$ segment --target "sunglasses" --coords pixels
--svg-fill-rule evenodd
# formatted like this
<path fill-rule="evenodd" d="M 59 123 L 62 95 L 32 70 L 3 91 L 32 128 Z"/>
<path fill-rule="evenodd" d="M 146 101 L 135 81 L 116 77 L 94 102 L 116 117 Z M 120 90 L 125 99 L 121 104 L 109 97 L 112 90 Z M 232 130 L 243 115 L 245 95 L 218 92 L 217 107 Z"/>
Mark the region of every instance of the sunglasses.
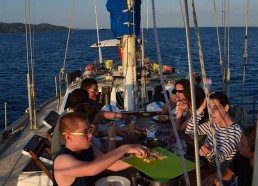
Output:
<path fill-rule="evenodd" d="M 91 127 L 89 128 L 88 128 L 81 132 L 66 132 L 62 133 L 62 135 L 67 134 L 69 134 L 79 136 L 92 134 L 93 130 L 93 128 Z"/>
<path fill-rule="evenodd" d="M 172 89 L 172 94 L 176 94 L 177 92 L 180 93 L 184 93 L 184 90 L 178 90 L 174 89 L 173 91 Z"/>

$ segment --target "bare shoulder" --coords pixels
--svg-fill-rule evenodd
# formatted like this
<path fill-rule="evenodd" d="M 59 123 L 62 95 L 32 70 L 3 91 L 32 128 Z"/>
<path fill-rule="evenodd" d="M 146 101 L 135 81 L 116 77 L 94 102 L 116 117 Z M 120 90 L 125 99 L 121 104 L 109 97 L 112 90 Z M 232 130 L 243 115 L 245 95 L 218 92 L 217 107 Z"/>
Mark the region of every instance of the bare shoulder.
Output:
<path fill-rule="evenodd" d="M 60 154 L 62 155 L 58 155 L 55 160 L 54 163 L 54 167 L 59 167 L 66 166 L 68 164 L 72 164 L 77 161 L 79 161 L 71 155 L 69 154 Z"/>

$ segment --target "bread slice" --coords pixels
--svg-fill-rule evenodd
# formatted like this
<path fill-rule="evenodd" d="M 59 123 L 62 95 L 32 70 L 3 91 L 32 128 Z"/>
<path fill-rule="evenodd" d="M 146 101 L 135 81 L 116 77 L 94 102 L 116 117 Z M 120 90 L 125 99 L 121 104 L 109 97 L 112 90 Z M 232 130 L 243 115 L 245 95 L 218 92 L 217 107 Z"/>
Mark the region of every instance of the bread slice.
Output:
<path fill-rule="evenodd" d="M 155 158 L 156 157 L 160 160 L 167 158 L 167 156 L 163 154 L 158 152 L 158 153 L 155 154 Z"/>
<path fill-rule="evenodd" d="M 156 156 L 156 154 L 160 153 L 154 150 L 150 150 L 150 155 L 152 156 Z"/>
<path fill-rule="evenodd" d="M 145 162 L 150 163 L 154 162 L 158 159 L 154 156 L 151 155 L 149 156 L 148 157 L 143 159 Z"/>

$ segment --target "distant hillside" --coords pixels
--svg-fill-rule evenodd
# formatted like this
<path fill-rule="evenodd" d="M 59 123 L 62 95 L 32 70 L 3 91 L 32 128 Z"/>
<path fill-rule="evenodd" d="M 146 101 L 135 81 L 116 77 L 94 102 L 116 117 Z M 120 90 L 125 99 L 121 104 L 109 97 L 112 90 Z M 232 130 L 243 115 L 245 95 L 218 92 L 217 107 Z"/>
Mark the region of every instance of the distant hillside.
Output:
<path fill-rule="evenodd" d="M 4 23 L 0 22 L 0 33 L 10 33 L 25 32 L 25 24 L 21 23 Z M 35 25 L 31 25 L 31 28 L 34 28 L 34 32 L 40 32 L 57 31 L 61 31 L 68 30 L 68 28 L 63 26 L 58 26 L 45 23 L 40 23 L 42 24 Z"/>

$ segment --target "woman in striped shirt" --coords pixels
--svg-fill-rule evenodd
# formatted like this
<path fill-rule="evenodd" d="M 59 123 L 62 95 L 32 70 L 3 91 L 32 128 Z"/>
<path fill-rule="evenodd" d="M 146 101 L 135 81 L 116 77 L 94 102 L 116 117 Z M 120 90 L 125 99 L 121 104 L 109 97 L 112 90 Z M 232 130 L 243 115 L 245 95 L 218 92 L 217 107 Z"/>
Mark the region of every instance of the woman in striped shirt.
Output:
<path fill-rule="evenodd" d="M 220 163 L 221 169 L 223 169 L 229 166 L 233 158 L 238 151 L 238 143 L 240 139 L 242 131 L 239 125 L 233 122 L 228 113 L 230 107 L 229 104 L 228 97 L 224 93 L 220 92 L 215 92 L 210 95 L 210 103 L 214 125 L 215 132 L 215 136 L 217 143 L 217 149 L 218 159 Z M 210 121 L 205 121 L 201 123 L 202 117 L 204 116 L 203 112 L 207 106 L 206 98 L 202 105 L 198 108 L 197 113 L 198 135 L 205 135 L 207 136 L 202 147 L 201 147 L 199 152 L 200 156 L 206 157 L 209 162 L 211 162 L 212 166 L 216 167 L 215 160 L 215 156 L 211 125 Z M 193 122 L 193 118 L 191 117 L 187 125 L 185 133 L 188 134 L 193 134 L 193 129 L 194 125 Z"/>

